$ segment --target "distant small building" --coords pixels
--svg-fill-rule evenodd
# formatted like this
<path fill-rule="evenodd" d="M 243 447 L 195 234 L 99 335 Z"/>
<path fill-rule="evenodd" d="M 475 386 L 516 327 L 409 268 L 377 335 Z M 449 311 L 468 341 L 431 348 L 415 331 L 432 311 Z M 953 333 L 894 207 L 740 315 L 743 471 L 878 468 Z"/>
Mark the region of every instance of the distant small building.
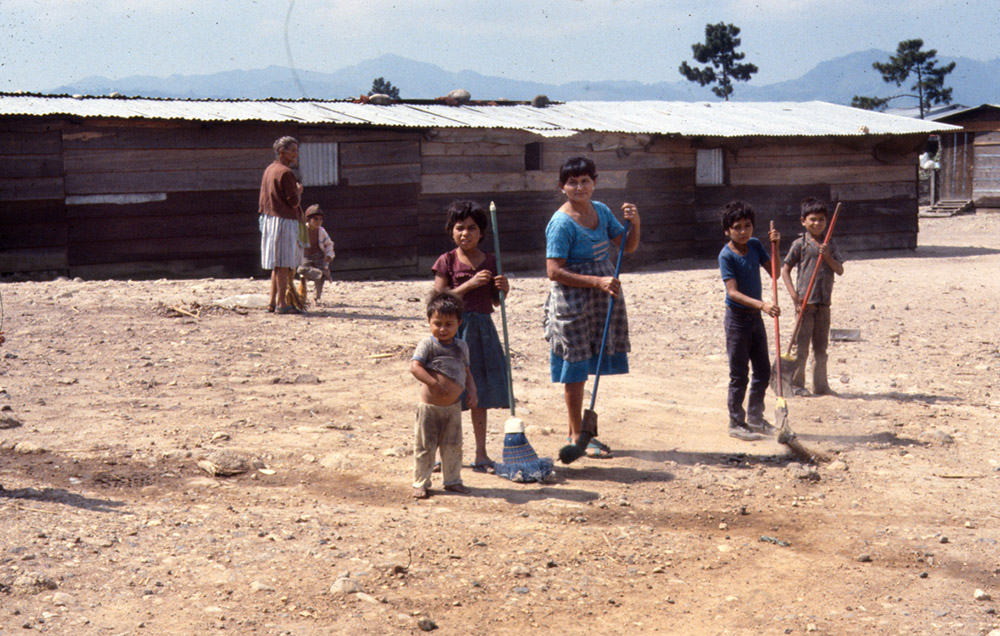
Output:
<path fill-rule="evenodd" d="M 940 173 L 937 181 L 940 192 L 940 199 L 971 201 L 977 209 L 1000 209 L 1000 105 L 985 104 L 977 107 L 971 107 L 935 115 L 934 121 L 960 127 L 960 130 L 940 134 L 941 142 Z"/>
<path fill-rule="evenodd" d="M 570 156 L 585 155 L 596 160 L 599 176 L 596 198 L 616 207 L 626 198 L 640 205 L 644 244 L 629 266 L 681 258 L 714 258 L 724 239 L 717 219 L 720 206 L 735 197 L 749 200 L 758 210 L 758 236 L 772 218 L 787 236 L 799 232 L 798 202 L 807 195 L 845 204 L 837 232 L 844 249 L 913 249 L 917 240 L 917 159 L 930 133 L 956 131 L 950 126 L 817 102 L 795 103 L 573 102 L 535 107 L 523 102 L 473 102 L 452 106 L 429 100 L 411 100 L 384 106 L 347 101 L 218 101 L 0 94 L 0 272 L 58 272 L 87 277 L 260 274 L 257 196 L 262 170 L 272 160 L 271 141 L 285 134 L 299 138 L 304 204 L 319 203 L 327 213 L 325 224 L 338 246 L 333 268 L 341 277 L 426 276 L 435 257 L 452 246 L 443 229 L 443 210 L 458 197 L 497 203 L 505 266 L 511 269 L 544 268 L 544 226 L 563 199 L 557 184 L 559 167 Z"/>

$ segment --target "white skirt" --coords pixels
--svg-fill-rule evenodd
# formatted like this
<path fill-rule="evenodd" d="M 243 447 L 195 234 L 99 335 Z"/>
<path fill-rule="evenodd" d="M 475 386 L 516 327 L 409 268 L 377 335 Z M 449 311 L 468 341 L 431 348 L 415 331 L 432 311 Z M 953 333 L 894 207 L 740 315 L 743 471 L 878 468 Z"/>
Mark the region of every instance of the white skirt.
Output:
<path fill-rule="evenodd" d="M 261 244 L 261 267 L 266 270 L 271 270 L 277 267 L 296 268 L 302 263 L 303 250 L 298 241 L 299 231 L 299 221 L 268 215 L 261 215 L 259 224 L 262 235 Z"/>

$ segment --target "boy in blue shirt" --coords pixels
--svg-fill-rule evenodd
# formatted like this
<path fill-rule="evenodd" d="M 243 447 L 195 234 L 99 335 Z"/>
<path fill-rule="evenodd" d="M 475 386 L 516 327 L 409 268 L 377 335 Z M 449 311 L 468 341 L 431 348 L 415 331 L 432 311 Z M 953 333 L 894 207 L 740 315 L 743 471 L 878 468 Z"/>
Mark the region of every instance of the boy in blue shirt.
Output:
<path fill-rule="evenodd" d="M 780 316 L 780 307 L 762 299 L 761 267 L 770 272 L 770 255 L 764 245 L 753 236 L 755 213 L 751 205 L 744 201 L 734 200 L 723 206 L 721 221 L 724 231 L 729 241 L 721 250 L 718 259 L 726 291 L 725 333 L 730 375 L 728 392 L 729 436 L 746 441 L 758 440 L 773 432 L 774 427 L 764 419 L 764 398 L 770 375 L 770 365 L 767 336 L 761 315 L 762 311 L 770 316 Z M 769 240 L 777 245 L 781 235 L 774 229 L 769 232 Z M 748 383 L 750 387 L 747 411 L 742 407 Z M 752 366 L 752 381 L 748 376 Z"/>

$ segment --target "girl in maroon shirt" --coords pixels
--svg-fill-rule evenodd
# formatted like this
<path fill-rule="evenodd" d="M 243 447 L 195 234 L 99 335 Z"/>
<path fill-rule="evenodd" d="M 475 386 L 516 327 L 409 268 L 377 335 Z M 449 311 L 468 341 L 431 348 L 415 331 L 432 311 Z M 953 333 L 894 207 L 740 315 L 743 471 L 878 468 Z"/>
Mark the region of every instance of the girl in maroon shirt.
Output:
<path fill-rule="evenodd" d="M 472 468 L 480 472 L 494 473 L 494 463 L 486 451 L 487 408 L 508 408 L 507 365 L 499 337 L 491 317 L 494 306 L 499 305 L 499 292 L 509 293 L 509 283 L 505 276 L 497 275 L 495 254 L 482 251 L 480 244 L 488 227 L 487 215 L 483 208 L 474 201 L 453 201 L 449 207 L 446 231 L 456 244 L 457 248 L 440 256 L 432 267 L 435 276 L 434 287 L 440 291 L 450 291 L 463 299 L 465 310 L 457 336 L 469 345 L 470 365 L 478 396 L 478 404 L 471 411 L 476 450 Z M 468 409 L 463 395 L 463 410 Z"/>

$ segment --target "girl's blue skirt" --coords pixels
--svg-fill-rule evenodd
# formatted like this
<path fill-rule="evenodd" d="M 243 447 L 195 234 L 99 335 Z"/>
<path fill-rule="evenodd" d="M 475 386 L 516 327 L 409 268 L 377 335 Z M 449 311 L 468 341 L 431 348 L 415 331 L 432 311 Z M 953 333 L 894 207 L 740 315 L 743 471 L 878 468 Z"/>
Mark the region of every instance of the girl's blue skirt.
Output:
<path fill-rule="evenodd" d="M 501 342 L 490 314 L 475 312 L 465 312 L 457 336 L 465 341 L 469 348 L 471 369 L 477 391 L 478 401 L 477 408 L 509 408 L 509 397 L 507 387 L 507 365 Z M 462 399 L 462 410 L 468 410 L 463 392 Z"/>

